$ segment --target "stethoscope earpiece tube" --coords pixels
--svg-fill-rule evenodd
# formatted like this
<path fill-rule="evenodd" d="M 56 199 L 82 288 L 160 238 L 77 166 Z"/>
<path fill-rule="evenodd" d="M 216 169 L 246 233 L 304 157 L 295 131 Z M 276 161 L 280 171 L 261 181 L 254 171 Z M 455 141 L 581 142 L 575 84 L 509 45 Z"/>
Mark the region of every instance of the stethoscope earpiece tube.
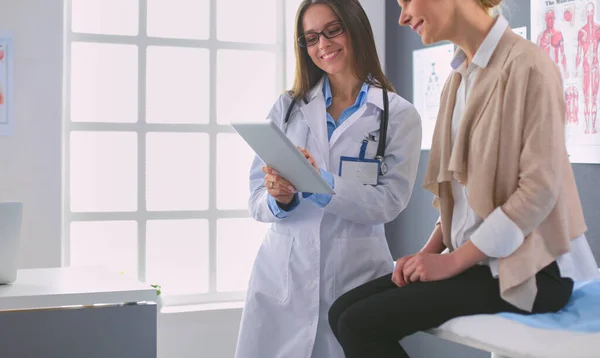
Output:
<path fill-rule="evenodd" d="M 284 134 L 287 134 L 287 128 L 291 113 L 292 110 L 295 104 L 296 100 L 297 99 L 293 98 L 291 103 L 287 111 L 284 121 L 283 126 L 283 130 Z"/>
<path fill-rule="evenodd" d="M 384 160 L 385 149 L 386 145 L 387 134 L 387 130 L 389 118 L 389 100 L 387 90 L 384 88 L 382 88 L 383 96 L 383 104 L 384 108 L 381 114 L 380 127 L 380 135 L 378 148 L 377 152 L 376 159 L 380 161 L 381 165 L 381 174 L 384 175 L 387 173 L 387 166 Z"/>

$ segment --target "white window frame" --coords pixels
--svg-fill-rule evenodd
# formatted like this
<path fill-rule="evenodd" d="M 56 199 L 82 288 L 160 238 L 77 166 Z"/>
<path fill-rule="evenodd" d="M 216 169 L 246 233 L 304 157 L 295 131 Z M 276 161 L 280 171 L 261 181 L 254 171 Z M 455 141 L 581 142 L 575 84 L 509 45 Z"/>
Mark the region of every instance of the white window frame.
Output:
<path fill-rule="evenodd" d="M 269 51 L 276 54 L 276 68 L 277 92 L 281 93 L 285 88 L 286 79 L 285 0 L 276 0 L 277 30 L 276 44 L 255 44 L 218 41 L 216 37 L 217 0 L 210 0 L 210 35 L 208 40 L 196 40 L 155 38 L 146 36 L 147 12 L 147 0 L 139 0 L 139 32 L 137 36 L 132 36 L 76 33 L 72 32 L 71 4 L 73 0 L 65 0 L 65 32 L 64 105 L 63 148 L 63 228 L 62 265 L 69 266 L 71 261 L 70 252 L 70 227 L 72 222 L 85 221 L 137 221 L 138 280 L 145 282 L 146 276 L 146 220 L 191 219 L 207 219 L 209 224 L 209 293 L 199 294 L 162 296 L 166 305 L 181 305 L 244 300 L 245 292 L 216 292 L 217 272 L 216 257 L 217 235 L 216 228 L 218 219 L 229 218 L 249 218 L 248 210 L 217 210 L 216 186 L 217 166 L 217 134 L 234 132 L 228 125 L 218 124 L 216 116 L 217 50 L 224 49 Z M 134 132 L 138 134 L 137 148 L 138 152 L 137 165 L 138 175 L 137 212 L 107 212 L 73 213 L 70 209 L 70 133 L 74 131 L 119 131 Z M 84 42 L 137 45 L 138 49 L 138 117 L 136 123 L 98 123 L 70 122 L 71 46 L 72 42 Z M 205 211 L 169 211 L 159 212 L 146 210 L 145 178 L 146 166 L 146 135 L 150 132 L 208 133 L 209 137 L 210 158 L 209 169 L 209 209 Z M 208 124 L 158 124 L 145 122 L 146 108 L 146 51 L 148 46 L 169 46 L 209 49 L 210 83 L 210 108 Z"/>

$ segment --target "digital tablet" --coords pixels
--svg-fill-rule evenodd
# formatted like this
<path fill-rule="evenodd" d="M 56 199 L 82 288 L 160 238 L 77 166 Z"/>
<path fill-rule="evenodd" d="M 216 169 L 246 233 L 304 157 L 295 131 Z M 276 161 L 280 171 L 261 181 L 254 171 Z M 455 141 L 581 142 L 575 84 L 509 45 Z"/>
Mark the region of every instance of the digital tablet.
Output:
<path fill-rule="evenodd" d="M 268 121 L 255 123 L 230 123 L 234 129 L 249 145 L 263 162 L 277 171 L 281 176 L 292 184 L 298 192 L 316 193 L 323 194 L 333 194 L 334 192 L 330 186 L 312 166 L 304 156 L 273 121 L 267 120 Z"/>

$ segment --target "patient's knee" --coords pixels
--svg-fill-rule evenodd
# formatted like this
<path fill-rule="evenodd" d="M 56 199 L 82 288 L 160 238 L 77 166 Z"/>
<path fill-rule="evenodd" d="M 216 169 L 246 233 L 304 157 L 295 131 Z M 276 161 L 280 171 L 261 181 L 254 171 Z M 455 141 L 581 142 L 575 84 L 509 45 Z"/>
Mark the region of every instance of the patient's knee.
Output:
<path fill-rule="evenodd" d="M 353 296 L 351 292 L 347 292 L 335 300 L 329 310 L 328 314 L 328 318 L 330 326 L 337 338 L 337 332 L 340 320 L 342 315 L 351 307 L 357 302 L 357 299 Z"/>
<path fill-rule="evenodd" d="M 339 321 L 342 315 L 348 307 L 348 306 L 342 296 L 336 300 L 330 308 L 328 312 L 328 318 L 331 329 L 336 337 L 339 335 L 337 333 Z"/>
<path fill-rule="evenodd" d="M 365 314 L 366 312 L 355 305 L 345 310 L 339 317 L 337 323 L 337 330 L 339 337 L 339 339 L 348 341 L 364 335 L 371 331 L 370 318 L 369 316 Z"/>

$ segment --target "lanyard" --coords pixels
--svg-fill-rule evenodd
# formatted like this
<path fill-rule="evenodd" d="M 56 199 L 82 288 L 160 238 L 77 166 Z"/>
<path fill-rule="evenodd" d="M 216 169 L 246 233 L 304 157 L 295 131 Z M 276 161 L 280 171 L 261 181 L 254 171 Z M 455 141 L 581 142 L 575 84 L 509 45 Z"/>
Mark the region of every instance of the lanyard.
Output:
<path fill-rule="evenodd" d="M 361 148 L 360 149 L 359 158 L 360 160 L 364 160 L 365 158 L 366 151 L 368 143 L 368 139 L 364 139 L 362 142 Z"/>
<path fill-rule="evenodd" d="M 384 160 L 385 148 L 386 146 L 387 130 L 389 118 L 389 100 L 387 90 L 382 88 L 384 109 L 381 113 L 380 126 L 380 134 L 379 143 L 375 159 L 381 162 L 381 174 L 383 175 L 387 173 L 387 166 Z M 283 125 L 283 131 L 286 135 L 287 129 L 290 118 L 292 110 L 297 100 L 294 98 L 291 103 L 287 110 Z M 363 149 L 361 146 L 361 156 L 365 157 L 364 156 Z M 363 142 L 363 146 L 365 146 L 366 151 L 366 146 Z"/>

